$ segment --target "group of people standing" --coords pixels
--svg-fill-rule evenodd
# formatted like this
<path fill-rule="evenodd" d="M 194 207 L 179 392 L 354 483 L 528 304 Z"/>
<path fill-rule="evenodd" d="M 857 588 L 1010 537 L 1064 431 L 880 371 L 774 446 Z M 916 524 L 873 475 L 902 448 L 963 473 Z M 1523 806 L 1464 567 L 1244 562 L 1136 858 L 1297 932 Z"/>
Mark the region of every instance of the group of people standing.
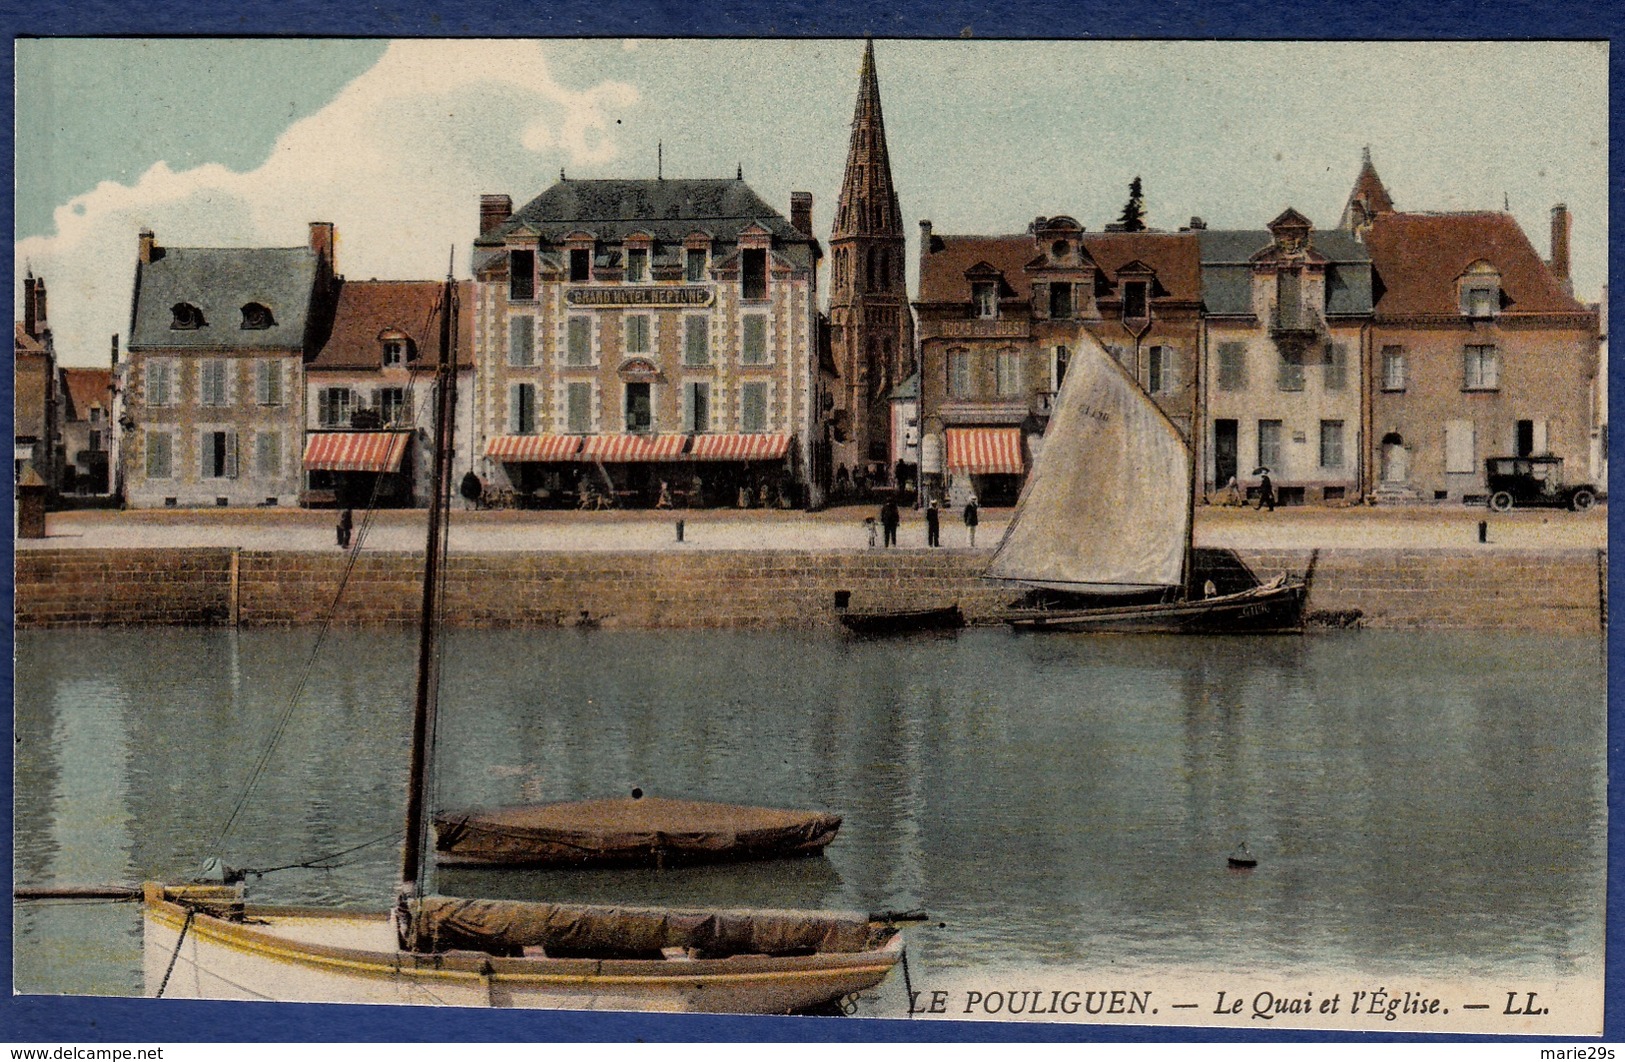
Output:
<path fill-rule="evenodd" d="M 883 547 L 893 547 L 897 543 L 897 532 L 901 518 L 899 509 L 894 500 L 889 498 L 882 504 L 879 515 L 879 524 L 883 533 Z M 925 510 L 927 547 L 940 547 L 941 509 L 937 501 L 931 500 Z M 974 548 L 976 532 L 979 521 L 979 507 L 976 497 L 972 496 L 963 508 L 962 516 L 967 532 L 968 547 Z M 874 546 L 872 531 L 869 545 Z"/>

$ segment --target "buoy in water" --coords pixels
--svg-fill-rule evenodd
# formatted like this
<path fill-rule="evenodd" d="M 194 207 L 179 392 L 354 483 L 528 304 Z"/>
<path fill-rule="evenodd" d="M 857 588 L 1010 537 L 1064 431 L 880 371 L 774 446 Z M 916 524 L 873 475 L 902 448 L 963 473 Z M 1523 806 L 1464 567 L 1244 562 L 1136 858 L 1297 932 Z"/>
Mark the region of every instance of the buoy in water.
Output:
<path fill-rule="evenodd" d="M 1250 851 L 1246 843 L 1242 842 L 1228 857 L 1228 865 L 1233 868 L 1251 869 L 1257 866 L 1257 859 Z"/>

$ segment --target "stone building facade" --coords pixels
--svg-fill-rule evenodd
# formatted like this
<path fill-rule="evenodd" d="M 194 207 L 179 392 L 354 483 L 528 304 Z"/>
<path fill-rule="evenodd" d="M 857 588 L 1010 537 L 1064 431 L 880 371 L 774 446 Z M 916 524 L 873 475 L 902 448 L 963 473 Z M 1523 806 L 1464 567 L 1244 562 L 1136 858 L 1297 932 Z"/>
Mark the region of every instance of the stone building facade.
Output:
<path fill-rule="evenodd" d="M 432 484 L 434 385 L 438 362 L 445 284 L 434 281 L 339 281 L 337 285 L 331 325 L 326 339 L 304 368 L 304 398 L 307 432 L 303 457 L 307 504 L 382 505 L 426 505 Z M 455 286 L 458 329 L 453 342 L 459 369 L 455 469 L 470 468 L 470 428 L 472 424 L 472 283 L 464 281 Z"/>
<path fill-rule="evenodd" d="M 1308 219 L 1289 207 L 1263 230 L 1199 231 L 1203 279 L 1203 425 L 1198 456 L 1200 490 L 1209 497 L 1226 496 L 1233 479 L 1238 491 L 1251 492 L 1261 483 L 1260 469 L 1266 469 L 1282 503 L 1346 503 L 1360 499 L 1362 488 L 1364 381 L 1372 307 L 1370 257 L 1361 244 L 1345 231 L 1316 232 Z"/>
<path fill-rule="evenodd" d="M 817 267 L 822 251 L 812 235 L 812 196 L 793 192 L 788 221 L 739 179 L 561 180 L 516 212 L 506 195 L 483 196 L 474 254 L 473 331 L 476 445 L 486 479 L 539 499 L 579 504 L 581 495 L 628 504 L 654 503 L 664 483 L 675 504 L 732 504 L 746 494 L 751 504 L 818 504 L 821 485 L 809 472 L 823 404 L 818 359 Z"/>
<path fill-rule="evenodd" d="M 1370 427 L 1367 437 L 1368 488 L 1379 501 L 1462 501 L 1485 496 L 1487 458 L 1546 454 L 1564 459 L 1567 480 L 1587 480 L 1596 418 L 1592 398 L 1598 374 L 1600 333 L 1599 311 L 1573 297 L 1569 273 L 1570 214 L 1562 204 L 1552 208 L 1550 259 L 1544 261 L 1511 215 L 1503 212 L 1424 213 L 1395 211 L 1368 159 L 1350 201 L 1363 196 L 1367 208 L 1347 212 L 1353 234 L 1369 248 L 1376 289 L 1369 358 Z"/>
<path fill-rule="evenodd" d="M 140 233 L 125 381 L 124 444 L 121 448 L 127 502 L 133 507 L 291 505 L 299 502 L 304 421 L 301 386 L 303 362 L 320 344 L 334 284 L 334 229 L 330 223 L 311 223 L 309 246 L 293 248 L 172 248 L 159 245 L 152 231 Z"/>
<path fill-rule="evenodd" d="M 63 397 L 63 385 L 47 314 L 47 293 L 44 279 L 35 277 L 30 270 L 24 278 L 23 319 L 14 323 L 14 483 L 19 482 L 26 468 L 32 470 L 50 493 L 59 489 L 61 468 L 64 462 L 61 408 Z"/>
<path fill-rule="evenodd" d="M 914 327 L 907 294 L 905 233 L 896 190 L 893 185 L 872 42 L 868 42 L 863 55 L 846 167 L 830 240 L 831 280 L 829 309 L 831 344 L 837 375 L 834 407 L 830 421 L 832 463 L 853 470 L 868 466 L 884 482 L 901 456 L 892 446 L 890 424 L 892 391 L 914 373 Z"/>
<path fill-rule="evenodd" d="M 1107 348 L 1140 382 L 1180 429 L 1189 434 L 1194 422 L 1200 318 L 1201 277 L 1196 236 L 1186 232 L 1087 233 L 1073 217 L 1038 217 L 1023 235 L 940 235 L 929 221 L 921 221 L 920 286 L 917 301 L 920 368 L 921 470 L 924 487 L 958 506 L 974 492 L 986 505 L 1012 503 L 1038 450 L 1069 357 L 1085 331 Z"/>

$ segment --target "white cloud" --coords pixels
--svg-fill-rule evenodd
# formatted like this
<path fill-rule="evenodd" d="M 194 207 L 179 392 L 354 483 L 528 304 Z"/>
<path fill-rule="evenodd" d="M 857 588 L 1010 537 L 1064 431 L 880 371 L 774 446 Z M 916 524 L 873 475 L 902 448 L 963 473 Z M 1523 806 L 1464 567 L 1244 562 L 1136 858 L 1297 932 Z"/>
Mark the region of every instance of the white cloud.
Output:
<path fill-rule="evenodd" d="M 306 242 L 308 221 L 332 221 L 339 232 L 339 270 L 352 278 L 431 278 L 443 274 L 448 250 L 455 246 L 459 272 L 466 275 L 469 244 L 476 232 L 480 192 L 507 192 L 520 202 L 544 189 L 559 166 L 592 166 L 616 159 L 615 117 L 638 103 L 636 90 L 615 81 L 577 90 L 560 85 L 550 76 L 545 45 L 535 42 L 411 41 L 393 43 L 375 66 L 349 84 L 325 108 L 287 128 L 262 166 L 242 174 L 213 163 L 177 172 L 161 161 L 130 185 L 107 182 L 56 209 L 54 235 L 21 240 L 14 246 L 19 276 L 26 265 L 49 283 L 52 328 L 60 356 L 67 364 L 105 364 L 109 335 L 127 331 L 138 230 L 151 227 L 161 244 L 176 246 L 294 246 Z"/>

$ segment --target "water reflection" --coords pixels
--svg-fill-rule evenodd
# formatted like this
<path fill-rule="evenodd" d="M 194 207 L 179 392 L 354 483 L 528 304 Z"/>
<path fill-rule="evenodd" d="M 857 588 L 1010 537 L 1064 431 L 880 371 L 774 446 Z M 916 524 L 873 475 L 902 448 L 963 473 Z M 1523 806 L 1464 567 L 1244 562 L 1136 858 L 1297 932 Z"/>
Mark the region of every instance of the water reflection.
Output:
<path fill-rule="evenodd" d="M 1593 640 L 1491 635 L 1342 633 L 1311 638 L 1199 639 L 1015 636 L 999 630 L 887 643 L 809 633 L 457 631 L 448 639 L 438 798 L 444 806 L 593 797 L 629 792 L 838 811 L 846 822 L 825 858 L 665 871 L 442 873 L 445 891 L 586 901 L 929 910 L 946 928 L 915 933 L 910 947 L 917 972 L 1034 965 L 1206 966 L 1243 953 L 1252 969 L 1368 968 L 1437 975 L 1565 975 L 1594 968 L 1602 952 L 1604 710 L 1602 665 Z M 16 872 L 18 882 L 127 881 L 188 873 L 217 851 L 231 864 L 266 869 L 328 856 L 329 868 L 284 870 L 252 883 L 263 900 L 379 905 L 388 902 L 396 870 L 406 753 L 411 636 L 396 632 L 340 633 L 306 673 L 309 631 L 20 633 L 17 675 Z M 18 909 L 16 981 L 21 991 L 139 991 L 134 912 L 29 906 Z M 1225 856 L 1242 839 L 1261 859 L 1255 872 L 1229 871 Z M 278 729 L 283 739 L 246 800 L 243 787 Z M 304 685 L 296 713 L 281 718 L 291 691 Z"/>

